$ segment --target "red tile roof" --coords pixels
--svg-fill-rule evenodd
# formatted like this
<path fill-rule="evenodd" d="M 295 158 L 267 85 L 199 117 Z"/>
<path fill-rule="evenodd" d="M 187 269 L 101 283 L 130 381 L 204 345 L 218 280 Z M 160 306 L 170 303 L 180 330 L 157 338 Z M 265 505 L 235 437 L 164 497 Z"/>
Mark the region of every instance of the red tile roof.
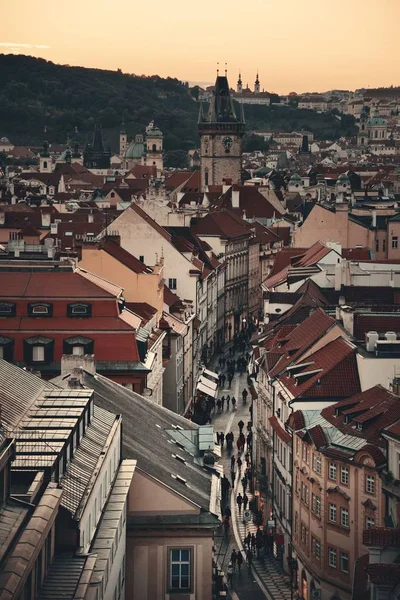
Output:
<path fill-rule="evenodd" d="M 393 331 L 400 334 L 400 313 L 384 314 L 374 313 L 376 314 L 366 313 L 362 314 L 356 313 L 354 317 L 354 337 L 358 340 L 365 340 L 365 334 L 372 330 L 382 334 L 389 331 Z"/>
<path fill-rule="evenodd" d="M 156 313 L 157 309 L 145 302 L 127 302 L 125 305 L 126 307 L 137 315 L 141 317 L 145 322 L 149 321 Z"/>
<path fill-rule="evenodd" d="M 193 226 L 195 233 L 200 236 L 205 235 L 205 236 L 210 235 L 219 236 L 224 239 L 231 239 L 245 236 L 250 237 L 252 232 L 247 223 L 226 209 L 221 211 L 214 211 L 209 213 L 205 216 L 197 221 Z"/>
<path fill-rule="evenodd" d="M 173 292 L 165 285 L 164 286 L 164 303 L 171 307 L 175 305 L 182 305 L 182 301 L 178 295 L 177 295 Z"/>
<path fill-rule="evenodd" d="M 360 386 L 354 346 L 340 337 L 325 345 L 315 353 L 307 357 L 306 362 L 312 362 L 313 364 L 304 368 L 299 372 L 304 374 L 311 371 L 317 371 L 316 373 L 305 377 L 297 377 L 293 375 L 288 378 L 285 372 L 279 378 L 280 382 L 292 393 L 294 397 L 346 398 L 359 392 Z M 300 356 L 298 363 L 303 362 Z"/>
<path fill-rule="evenodd" d="M 400 528 L 373 527 L 363 530 L 363 545 L 370 547 L 382 547 L 380 548 L 389 547 L 400 548 Z"/>
<path fill-rule="evenodd" d="M 122 331 L 126 330 L 135 331 L 132 327 L 117 316 L 93 317 L 78 320 L 67 317 L 53 317 L 49 318 L 45 317 L 41 318 L 33 317 L 16 317 L 0 320 L 0 331 L 39 331 L 63 331 L 103 331 Z"/>
<path fill-rule="evenodd" d="M 282 428 L 276 416 L 269 417 L 269 422 L 274 430 L 281 439 L 283 442 L 288 443 L 291 441 L 291 436 L 286 430 Z"/>
<path fill-rule="evenodd" d="M 174 190 L 186 182 L 192 176 L 192 172 L 186 171 L 176 171 L 170 175 L 166 177 L 164 184 L 167 191 L 172 191 Z"/>
<path fill-rule="evenodd" d="M 153 271 L 134 256 L 127 251 L 114 241 L 108 241 L 101 246 L 104 251 L 132 271 L 138 274 L 141 273 L 150 273 Z"/>
<path fill-rule="evenodd" d="M 272 219 L 274 216 L 279 217 L 285 213 L 283 206 L 277 208 L 262 194 L 256 186 L 243 186 L 235 185 L 227 190 L 217 201 L 213 203 L 212 208 L 218 210 L 227 209 L 242 217 L 244 211 L 247 218 L 263 218 Z M 232 191 L 239 192 L 239 208 L 233 208 L 232 203 Z"/>
<path fill-rule="evenodd" d="M 22 298 L 45 299 L 50 302 L 52 298 L 78 298 L 82 300 L 92 298 L 111 298 L 115 296 L 82 277 L 77 273 L 71 271 L 59 272 L 48 271 L 44 272 L 6 272 L 2 271 L 0 274 L 0 297 L 13 299 Z"/>
<path fill-rule="evenodd" d="M 381 435 L 383 429 L 396 421 L 400 418 L 400 398 L 392 393 L 381 385 L 377 385 L 368 390 L 354 394 L 348 394 L 348 398 L 323 409 L 321 413 L 323 417 L 337 428 L 344 433 L 365 439 L 371 444 L 376 446 L 385 447 L 385 442 Z M 362 426 L 362 430 L 354 428 L 358 421 Z M 345 418 L 351 420 L 345 424 Z"/>
<path fill-rule="evenodd" d="M 400 581 L 400 564 L 373 563 L 368 566 L 366 570 L 369 578 L 370 582 L 374 584 L 382 584 L 386 587 L 387 586 L 397 586 Z"/>
<path fill-rule="evenodd" d="M 357 248 L 352 248 L 342 249 L 342 258 L 352 261 L 363 261 L 371 259 L 371 250 L 366 247 L 359 248 L 355 247 Z"/>
<path fill-rule="evenodd" d="M 282 356 L 281 360 L 277 363 L 276 367 L 270 372 L 270 376 L 274 377 L 280 373 L 290 364 L 296 362 L 298 358 L 329 330 L 335 323 L 334 319 L 326 314 L 321 308 L 318 308 L 304 321 L 285 336 L 286 340 L 279 349 L 279 333 L 276 339 L 277 344 L 276 351 L 281 352 Z"/>

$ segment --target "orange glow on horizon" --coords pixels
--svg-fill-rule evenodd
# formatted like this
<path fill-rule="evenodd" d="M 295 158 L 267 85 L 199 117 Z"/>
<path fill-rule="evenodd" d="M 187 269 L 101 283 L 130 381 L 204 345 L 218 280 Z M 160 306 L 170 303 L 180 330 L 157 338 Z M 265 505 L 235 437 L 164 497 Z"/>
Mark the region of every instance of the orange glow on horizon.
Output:
<path fill-rule="evenodd" d="M 396 30 L 400 17 L 400 0 L 338 0 L 328 4 L 320 0 L 254 0 L 247 8 L 236 0 L 206 0 L 194 5 L 182 0 L 155 0 L 150 4 L 122 0 L 116 4 L 100 0 L 71 0 L 64 6 L 49 0 L 36 3 L 20 0 L 3 7 L 0 53 L 18 53 L 41 57 L 58 63 L 115 70 L 119 68 L 126 73 L 167 76 L 205 85 L 214 81 L 217 61 L 222 65 L 227 61 L 230 84 L 234 88 L 240 66 L 243 82 L 253 88 L 258 68 L 262 88 L 267 91 L 285 94 L 294 91 L 298 92 L 400 85 L 397 65 L 400 58 L 400 41 Z"/>

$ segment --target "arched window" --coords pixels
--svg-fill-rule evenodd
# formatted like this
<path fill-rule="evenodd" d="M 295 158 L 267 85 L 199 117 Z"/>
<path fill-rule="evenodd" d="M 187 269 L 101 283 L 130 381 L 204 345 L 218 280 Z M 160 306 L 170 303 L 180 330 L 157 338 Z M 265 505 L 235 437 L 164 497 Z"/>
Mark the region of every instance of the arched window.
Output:
<path fill-rule="evenodd" d="M 47 168 L 48 166 L 48 165 L 47 161 L 44 161 L 43 164 L 43 168 Z"/>
<path fill-rule="evenodd" d="M 208 186 L 209 184 L 209 174 L 207 169 L 206 169 L 204 174 L 205 180 L 205 186 Z"/>
<path fill-rule="evenodd" d="M 52 304 L 46 303 L 33 303 L 28 305 L 28 315 L 31 316 L 52 316 L 53 311 L 53 307 Z"/>
<path fill-rule="evenodd" d="M 152 152 L 156 152 L 157 151 L 157 147 L 156 144 L 153 144 L 152 147 Z"/>

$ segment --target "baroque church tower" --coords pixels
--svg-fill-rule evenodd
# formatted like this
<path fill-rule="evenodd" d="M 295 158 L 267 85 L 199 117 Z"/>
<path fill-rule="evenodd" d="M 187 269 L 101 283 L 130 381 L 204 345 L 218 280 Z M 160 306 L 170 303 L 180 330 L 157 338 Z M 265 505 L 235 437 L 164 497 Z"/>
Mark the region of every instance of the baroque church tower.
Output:
<path fill-rule="evenodd" d="M 240 117 L 237 116 L 229 88 L 228 80 L 226 76 L 217 76 L 214 93 L 209 105 L 208 115 L 204 113 L 202 104 L 200 108 L 198 126 L 201 143 L 200 156 L 201 180 L 201 187 L 203 191 L 210 185 L 221 185 L 226 182 L 234 184 L 241 183 L 242 157 L 242 140 L 245 130 L 245 123 L 242 104 Z"/>

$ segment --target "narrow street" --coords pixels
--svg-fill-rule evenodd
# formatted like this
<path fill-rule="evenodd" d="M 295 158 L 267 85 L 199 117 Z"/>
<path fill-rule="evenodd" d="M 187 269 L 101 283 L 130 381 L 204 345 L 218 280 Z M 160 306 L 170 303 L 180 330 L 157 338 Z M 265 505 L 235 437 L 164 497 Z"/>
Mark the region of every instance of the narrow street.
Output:
<path fill-rule="evenodd" d="M 236 568 L 230 588 L 232 600 L 290 600 L 290 581 L 280 564 L 272 557 L 264 555 L 261 549 L 261 559 L 254 557 L 252 569 L 248 568 L 247 563 L 243 562 L 241 573 Z M 230 395 L 237 400 L 236 409 L 232 410 L 231 402 L 228 411 L 226 401 L 223 411 L 219 412 L 216 408 L 212 418 L 212 423 L 215 433 L 222 431 L 225 435 L 232 430 L 234 436 L 234 442 L 232 452 L 228 450 L 225 442 L 222 450 L 221 461 L 224 467 L 225 474 L 231 484 L 231 455 L 233 451 L 237 457 L 236 441 L 239 435 L 239 428 L 238 423 L 241 419 L 246 425 L 250 418 L 249 409 L 251 405 L 250 394 L 245 405 L 242 401 L 242 390 L 247 387 L 247 374 L 240 375 L 236 373 L 230 389 L 225 381 L 225 387 L 219 390 L 219 397 Z M 242 456 L 243 463 L 240 475 L 235 466 L 235 478 L 233 491 L 231 487 L 229 504 L 232 514 L 231 525 L 227 534 L 224 533 L 222 526 L 215 536 L 215 545 L 218 561 L 226 575 L 231 553 L 234 548 L 241 551 L 244 557 L 243 541 L 248 532 L 256 534 L 257 529 L 252 520 L 248 523 L 243 523 L 243 513 L 239 516 L 236 498 L 239 492 L 243 494 L 241 481 L 245 468 L 244 452 Z M 211 363 L 209 368 L 216 370 L 218 364 L 218 355 Z M 252 495 L 247 488 L 246 493 L 250 502 Z"/>

